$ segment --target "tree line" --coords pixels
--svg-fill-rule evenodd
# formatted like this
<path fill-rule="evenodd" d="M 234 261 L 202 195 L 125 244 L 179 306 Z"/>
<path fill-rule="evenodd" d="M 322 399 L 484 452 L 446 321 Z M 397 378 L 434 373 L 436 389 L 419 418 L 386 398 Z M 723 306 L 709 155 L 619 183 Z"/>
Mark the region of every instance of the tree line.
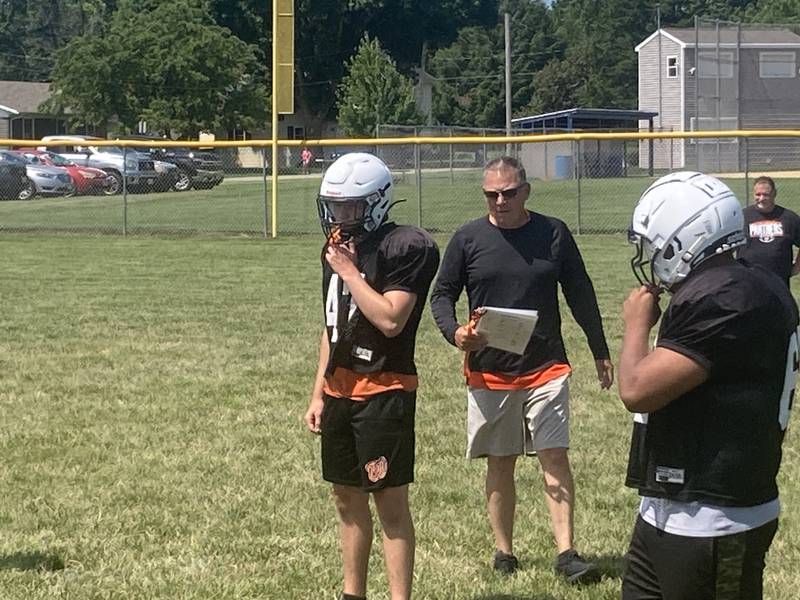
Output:
<path fill-rule="evenodd" d="M 663 0 L 651 2 L 620 0 L 416 0 L 295 0 L 295 102 L 318 122 L 336 118 L 350 135 L 372 135 L 378 123 L 419 124 L 427 122 L 474 127 L 503 127 L 505 118 L 503 13 L 511 14 L 512 103 L 515 115 L 532 114 L 578 106 L 635 108 L 637 103 L 637 68 L 634 47 L 656 29 L 658 7 L 662 26 L 693 27 L 694 17 L 749 22 L 800 23 L 800 0 Z M 251 0 L 0 0 L 0 80 L 51 81 L 53 94 L 46 108 L 57 113 L 68 109 L 75 120 L 100 124 L 114 123 L 123 132 L 131 132 L 142 119 L 154 130 L 192 137 L 202 130 L 259 128 L 268 122 L 271 54 L 271 2 Z M 431 114 L 420 115 L 414 101 L 414 84 L 422 66 L 433 82 Z"/>

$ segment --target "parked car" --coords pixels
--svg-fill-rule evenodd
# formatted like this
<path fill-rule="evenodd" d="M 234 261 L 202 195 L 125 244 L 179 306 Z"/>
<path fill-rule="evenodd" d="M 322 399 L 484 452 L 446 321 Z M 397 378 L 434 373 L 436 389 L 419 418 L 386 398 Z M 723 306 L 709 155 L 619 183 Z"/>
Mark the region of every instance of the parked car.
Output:
<path fill-rule="evenodd" d="M 60 168 L 70 175 L 75 185 L 77 194 L 96 194 L 113 195 L 119 193 L 117 187 L 118 181 L 101 169 L 90 167 L 80 166 L 54 152 L 32 148 L 18 148 L 17 151 L 26 156 L 34 156 L 39 158 L 45 165 Z"/>
<path fill-rule="evenodd" d="M 138 148 L 148 153 L 156 161 L 162 161 L 175 165 L 178 169 L 172 188 L 177 191 L 184 191 L 191 188 L 200 189 L 210 189 L 224 181 L 224 174 L 221 160 L 212 150 L 177 147 L 154 147 Z M 127 136 L 127 139 L 136 140 L 159 141 L 162 139 L 150 136 Z"/>
<path fill-rule="evenodd" d="M 77 190 L 70 174 L 59 168 L 46 165 L 38 156 L 15 153 L 26 161 L 26 169 L 27 177 L 35 184 L 35 194 L 44 195 L 73 196 Z M 25 188 L 17 197 L 22 200 L 30 199 L 30 188 Z"/>
<path fill-rule="evenodd" d="M 154 188 L 159 177 L 153 160 L 146 154 L 130 149 L 125 150 L 118 146 L 97 146 L 92 143 L 96 141 L 101 141 L 101 138 L 75 135 L 69 136 L 47 136 L 42 138 L 42 142 L 58 142 L 57 146 L 41 147 L 57 153 L 80 166 L 95 167 L 103 170 L 116 180 L 116 188 L 120 193 L 123 188 L 123 176 L 127 177 L 127 188 L 133 191 L 146 191 Z"/>
<path fill-rule="evenodd" d="M 171 162 L 157 159 L 151 155 L 153 159 L 154 167 L 158 175 L 158 177 L 153 187 L 154 191 L 163 192 L 175 190 L 178 183 L 181 177 L 181 172 L 179 168 Z M 136 150 L 141 152 L 141 148 Z"/>
<path fill-rule="evenodd" d="M 23 191 L 27 191 L 26 196 L 31 197 L 35 192 L 35 188 L 33 182 L 28 179 L 25 159 L 11 152 L 0 150 L 0 199 L 18 199 L 20 195 Z"/>

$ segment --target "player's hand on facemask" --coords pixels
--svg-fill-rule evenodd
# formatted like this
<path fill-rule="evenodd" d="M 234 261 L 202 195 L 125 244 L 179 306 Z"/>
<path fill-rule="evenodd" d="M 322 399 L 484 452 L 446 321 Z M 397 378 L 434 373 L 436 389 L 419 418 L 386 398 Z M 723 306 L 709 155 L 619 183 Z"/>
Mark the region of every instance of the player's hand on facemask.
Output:
<path fill-rule="evenodd" d="M 325 257 L 332 269 L 344 280 L 349 276 L 354 276 L 361 277 L 357 265 L 357 252 L 354 242 L 350 241 L 340 244 L 329 244 L 326 249 Z"/>
<path fill-rule="evenodd" d="M 626 328 L 639 326 L 646 327 L 649 331 L 657 322 L 661 315 L 661 310 L 658 303 L 661 290 L 653 286 L 642 286 L 632 290 L 623 305 L 623 320 Z"/>

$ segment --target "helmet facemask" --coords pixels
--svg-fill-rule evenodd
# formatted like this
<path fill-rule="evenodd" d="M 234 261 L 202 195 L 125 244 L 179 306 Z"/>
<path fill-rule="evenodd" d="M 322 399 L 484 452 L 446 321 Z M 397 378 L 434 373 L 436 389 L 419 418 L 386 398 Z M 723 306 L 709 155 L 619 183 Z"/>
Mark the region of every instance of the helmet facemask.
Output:
<path fill-rule="evenodd" d="M 651 256 L 652 252 L 652 246 L 650 242 L 632 230 L 628 230 L 628 242 L 634 245 L 636 250 L 635 255 L 631 258 L 630 263 L 633 273 L 640 285 L 645 286 L 651 286 L 657 288 L 663 288 L 664 286 L 656 282 L 653 266 L 654 257 Z"/>

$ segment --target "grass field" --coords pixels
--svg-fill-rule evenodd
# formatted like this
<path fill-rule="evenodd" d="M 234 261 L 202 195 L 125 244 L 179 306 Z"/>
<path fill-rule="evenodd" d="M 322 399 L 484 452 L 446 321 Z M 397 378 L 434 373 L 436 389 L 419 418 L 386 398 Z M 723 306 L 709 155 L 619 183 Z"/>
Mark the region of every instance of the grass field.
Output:
<path fill-rule="evenodd" d="M 136 195 L 129 195 L 125 204 L 122 197 L 37 198 L 26 202 L 0 202 L 0 231 L 78 232 L 83 233 L 103 232 L 140 234 L 163 233 L 242 233 L 257 234 L 271 231 L 271 193 L 268 185 L 257 177 L 229 178 L 214 190 Z M 627 228 L 633 206 L 653 178 L 632 177 L 628 178 L 535 181 L 530 206 L 536 210 L 561 218 L 574 230 L 580 229 L 584 233 L 619 232 Z M 391 211 L 400 222 L 419 223 L 430 230 L 452 233 L 463 221 L 483 214 L 484 203 L 479 191 L 480 170 L 455 171 L 452 177 L 445 171 L 424 171 L 419 187 L 412 171 L 396 172 L 397 186 L 395 197 L 408 199 Z M 283 234 L 306 234 L 319 232 L 315 200 L 319 184 L 319 176 L 306 177 L 287 177 L 279 182 L 278 231 Z M 780 203 L 800 212 L 800 179 L 780 179 L 778 183 Z M 728 179 L 727 182 L 744 203 L 746 196 L 744 179 Z"/>
<path fill-rule="evenodd" d="M 305 432 L 301 419 L 309 395 L 321 322 L 318 257 L 321 235 L 278 239 L 197 237 L 181 239 L 5 235 L 0 240 L 3 259 L 0 322 L 0 451 L 0 597 L 4 600 L 71 599 L 335 599 L 340 586 L 335 515 L 327 486 L 319 477 L 318 439 Z M 426 310 L 419 337 L 418 467 L 411 497 L 418 535 L 415 593 L 419 599 L 565 600 L 618 598 L 623 555 L 635 515 L 637 494 L 622 486 L 631 420 L 614 393 L 598 390 L 586 342 L 570 317 L 565 319 L 565 338 L 575 369 L 571 456 L 577 484 L 577 541 L 582 552 L 600 565 L 606 577 L 599 585 L 583 589 L 568 588 L 550 572 L 554 551 L 537 468 L 530 459 L 520 464 L 516 548 L 523 570 L 512 578 L 497 577 L 488 566 L 493 548 L 482 500 L 483 463 L 463 459 L 465 407 L 459 353 L 442 340 Z M 800 522 L 798 435 L 790 425 L 781 480 L 785 514 L 768 560 L 765 598 L 788 600 L 797 598 Z M 626 263 L 631 252 L 620 236 L 583 236 L 578 240 L 596 286 L 613 355 L 620 345 L 620 306 L 633 280 Z M 369 586 L 371 599 L 387 598 L 379 545 L 372 554 Z"/>

